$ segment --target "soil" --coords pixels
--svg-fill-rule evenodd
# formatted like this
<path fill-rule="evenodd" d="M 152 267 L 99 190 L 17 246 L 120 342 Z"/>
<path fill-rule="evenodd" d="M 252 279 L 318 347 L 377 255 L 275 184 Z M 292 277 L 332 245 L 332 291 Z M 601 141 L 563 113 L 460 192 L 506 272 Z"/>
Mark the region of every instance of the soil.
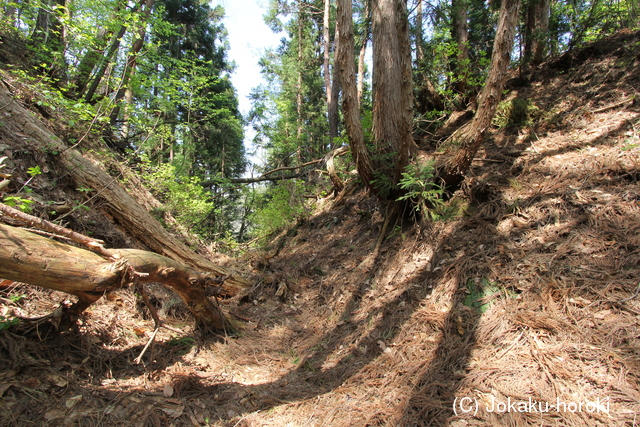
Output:
<path fill-rule="evenodd" d="M 0 426 L 63 425 L 94 426 L 488 426 L 634 426 L 640 422 L 640 108 L 636 99 L 640 86 L 640 34 L 627 32 L 539 67 L 530 80 L 515 79 L 507 99 L 529 100 L 529 119 L 491 130 L 465 185 L 451 200 L 459 209 L 430 222 L 391 221 L 376 256 L 372 259 L 386 216 L 372 196 L 360 190 L 349 196 L 322 200 L 313 215 L 276 238 L 271 248 L 234 259 L 218 258 L 243 270 L 255 285 L 243 295 L 219 303 L 242 327 L 239 336 L 201 337 L 178 298 L 159 288 L 151 290 L 154 303 L 173 330 L 161 329 L 151 342 L 154 324 L 132 288 L 108 295 L 89 309 L 76 330 L 57 333 L 45 322 L 28 322 L 0 331 Z M 64 294 L 3 281 L 0 285 L 0 315 L 32 317 L 48 314 L 68 297 Z M 127 241 L 120 233 L 112 239 Z"/>

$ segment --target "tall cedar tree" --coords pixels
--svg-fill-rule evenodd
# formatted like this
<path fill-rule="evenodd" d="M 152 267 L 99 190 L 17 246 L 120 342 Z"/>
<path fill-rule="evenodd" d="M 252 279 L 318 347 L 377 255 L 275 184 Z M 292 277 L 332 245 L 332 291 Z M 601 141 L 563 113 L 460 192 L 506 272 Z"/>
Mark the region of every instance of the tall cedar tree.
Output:
<path fill-rule="evenodd" d="M 500 16 L 494 44 L 491 63 L 487 80 L 478 100 L 478 109 L 472 121 L 467 125 L 457 130 L 447 141 L 445 160 L 437 166 L 438 176 L 449 190 L 453 190 L 463 181 L 464 175 L 471 165 L 474 155 L 482 144 L 485 132 L 490 125 L 502 95 L 502 91 L 507 78 L 507 74 L 510 63 L 520 4 L 520 0 L 503 0 L 500 12 Z"/>
<path fill-rule="evenodd" d="M 369 188 L 374 178 L 371 159 L 364 140 L 364 134 L 360 116 L 359 105 L 360 97 L 356 87 L 354 59 L 354 40 L 352 10 L 352 0 L 337 0 L 337 25 L 340 29 L 339 33 L 340 37 L 336 54 L 336 67 L 338 68 L 339 78 L 342 82 L 342 99 L 345 127 L 354 161 L 359 175 Z"/>
<path fill-rule="evenodd" d="M 340 36 L 337 63 L 343 88 L 343 104 L 346 131 L 359 175 L 368 187 L 374 191 L 380 199 L 395 200 L 398 196 L 396 186 L 406 165 L 417 148 L 411 135 L 412 123 L 412 71 L 408 21 L 406 3 L 402 0 L 374 0 L 372 6 L 373 62 L 373 128 L 374 144 L 371 153 L 365 144 L 358 105 L 358 94 L 355 86 L 353 22 L 351 1 L 338 1 L 338 23 Z"/>
<path fill-rule="evenodd" d="M 412 68 L 408 18 L 405 0 L 373 0 L 372 5 L 373 69 L 373 129 L 374 143 L 373 168 L 381 181 L 391 180 L 390 188 L 386 183 L 376 186 L 376 192 L 381 198 L 395 200 L 398 195 L 394 187 L 400 179 L 401 175 L 417 148 L 412 136 L 413 100 Z"/>

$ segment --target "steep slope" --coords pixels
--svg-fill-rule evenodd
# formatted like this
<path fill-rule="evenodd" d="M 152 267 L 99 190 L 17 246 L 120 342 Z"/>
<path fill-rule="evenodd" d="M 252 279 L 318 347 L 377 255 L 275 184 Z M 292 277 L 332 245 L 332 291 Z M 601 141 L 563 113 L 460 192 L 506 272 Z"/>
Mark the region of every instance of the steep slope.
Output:
<path fill-rule="evenodd" d="M 4 330 L 0 342 L 0 424 L 157 425 L 278 426 L 560 425 L 583 426 L 635 425 L 640 406 L 640 183 L 639 108 L 634 98 L 640 85 L 640 34 L 625 33 L 540 68 L 525 86 L 513 86 L 508 98 L 527 101 L 526 118 L 520 121 L 513 107 L 500 110 L 506 128 L 494 130 L 474 165 L 468 187 L 453 199 L 468 206 L 463 216 L 418 227 L 404 222 L 390 223 L 377 260 L 370 259 L 385 219 L 372 196 L 359 192 L 338 204 L 329 199 L 321 210 L 281 238 L 273 250 L 244 257 L 257 280 L 247 296 L 222 306 L 246 324 L 241 336 L 214 343 L 190 335 L 177 314 L 171 324 L 185 329 L 183 337 L 163 332 L 141 366 L 133 362 L 148 339 L 152 323 L 135 309 L 135 296 L 125 291 L 94 307 L 81 327 L 82 333 L 39 339 L 33 331 L 22 336 Z M 20 311 L 38 311 L 44 303 L 23 300 Z M 6 299 L 20 290 L 8 289 Z M 167 316 L 176 313 L 165 305 Z"/>

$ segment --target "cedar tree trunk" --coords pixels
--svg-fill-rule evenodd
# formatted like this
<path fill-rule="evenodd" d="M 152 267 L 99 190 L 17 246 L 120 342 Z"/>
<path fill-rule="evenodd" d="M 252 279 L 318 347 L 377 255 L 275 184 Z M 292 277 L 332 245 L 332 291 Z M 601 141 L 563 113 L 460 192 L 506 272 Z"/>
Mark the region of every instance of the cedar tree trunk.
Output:
<path fill-rule="evenodd" d="M 470 54 L 469 53 L 469 42 L 468 11 L 469 3 L 465 0 L 452 0 L 452 34 L 453 38 L 456 42 L 458 51 L 456 56 L 454 69 L 456 74 L 456 80 L 454 84 L 454 89 L 461 94 L 466 94 L 468 87 Z"/>
<path fill-rule="evenodd" d="M 328 146 L 333 148 L 334 139 L 338 137 L 338 123 L 337 92 L 334 92 L 334 88 L 338 88 L 335 67 L 333 73 L 333 85 L 332 82 L 330 68 L 330 0 L 325 0 L 324 8 L 323 29 L 323 69 L 328 116 L 329 130 L 329 136 L 330 138 Z"/>
<path fill-rule="evenodd" d="M 494 44 L 491 63 L 488 76 L 478 102 L 478 109 L 471 123 L 459 129 L 446 141 L 445 154 L 443 158 L 436 167 L 437 175 L 449 191 L 455 190 L 464 179 L 464 175 L 471 165 L 474 155 L 482 144 L 484 135 L 490 125 L 502 95 L 502 91 L 507 78 L 516 27 L 520 0 L 503 0 Z"/>
<path fill-rule="evenodd" d="M 549 24 L 550 0 L 531 0 L 528 5 L 526 12 L 525 29 L 524 65 L 530 64 L 535 66 L 540 64 L 544 58 L 546 47 L 545 41 L 547 37 Z"/>
<path fill-rule="evenodd" d="M 361 122 L 355 77 L 354 54 L 354 42 L 352 12 L 352 0 L 337 0 L 337 26 L 340 28 L 338 46 L 335 63 L 338 69 L 339 79 L 342 83 L 342 102 L 344 114 L 345 129 L 347 133 L 352 154 L 358 173 L 367 187 L 371 188 L 371 183 L 373 179 L 373 170 L 369 153 L 364 143 L 364 134 Z"/>
<path fill-rule="evenodd" d="M 418 149 L 411 135 L 413 115 L 412 104 L 413 100 L 412 71 L 408 20 L 405 0 L 374 0 L 372 10 L 373 62 L 373 131 L 376 156 L 379 160 L 374 162 L 374 169 L 389 178 L 394 185 L 398 182 L 412 155 Z M 397 194 L 383 194 L 382 198 L 395 199 Z"/>
<path fill-rule="evenodd" d="M 370 0 L 366 0 L 364 12 L 365 26 L 358 57 L 357 86 L 357 94 L 358 106 L 361 106 L 364 87 L 365 63 L 366 48 L 370 37 L 371 28 L 370 7 Z"/>

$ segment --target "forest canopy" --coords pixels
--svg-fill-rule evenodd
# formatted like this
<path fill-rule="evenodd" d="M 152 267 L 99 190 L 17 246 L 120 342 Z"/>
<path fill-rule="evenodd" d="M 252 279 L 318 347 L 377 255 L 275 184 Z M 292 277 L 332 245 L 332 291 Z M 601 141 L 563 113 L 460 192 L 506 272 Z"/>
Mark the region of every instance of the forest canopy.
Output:
<path fill-rule="evenodd" d="M 333 1 L 327 0 L 270 1 L 264 20 L 273 30 L 284 34 L 280 45 L 263 53 L 260 63 L 264 82 L 253 89 L 248 117 L 240 116 L 237 96 L 230 79 L 234 66 L 226 59 L 229 47 L 223 22 L 225 8 L 197 0 L 110 0 L 99 3 L 81 0 L 42 0 L 26 2 L 5 1 L 2 10 L 3 43 L 17 51 L 31 65 L 26 69 L 7 60 L 13 73 L 24 73 L 46 94 L 48 106 L 67 108 L 76 115 L 68 121 L 71 128 L 81 123 L 85 131 L 70 138 L 69 144 L 99 144 L 138 168 L 145 183 L 184 226 L 208 239 L 244 242 L 274 231 L 272 210 L 287 212 L 278 223 L 291 224 L 307 212 L 305 194 L 326 195 L 341 190 L 355 165 L 361 181 L 384 201 L 416 200 L 410 188 L 418 173 L 431 175 L 426 207 L 458 187 L 494 115 L 507 78 L 530 79 L 538 64 L 619 30 L 637 26 L 638 6 L 634 0 L 594 2 L 534 0 L 508 3 L 462 0 L 427 2 L 420 0 Z M 462 110 L 477 115 L 475 120 L 443 142 L 438 129 Z M 244 126 L 254 128 L 254 147 L 267 154 L 263 164 L 250 165 L 244 140 Z M 332 157 L 329 173 L 315 173 L 325 165 L 313 162 L 348 144 L 352 156 Z M 250 168 L 253 177 L 283 167 L 296 173 L 277 173 L 255 181 L 244 176 Z M 416 162 L 417 146 L 436 155 L 431 162 Z M 498 32 L 501 15 L 511 14 L 502 34 Z M 387 48 L 395 57 L 384 57 Z"/>

